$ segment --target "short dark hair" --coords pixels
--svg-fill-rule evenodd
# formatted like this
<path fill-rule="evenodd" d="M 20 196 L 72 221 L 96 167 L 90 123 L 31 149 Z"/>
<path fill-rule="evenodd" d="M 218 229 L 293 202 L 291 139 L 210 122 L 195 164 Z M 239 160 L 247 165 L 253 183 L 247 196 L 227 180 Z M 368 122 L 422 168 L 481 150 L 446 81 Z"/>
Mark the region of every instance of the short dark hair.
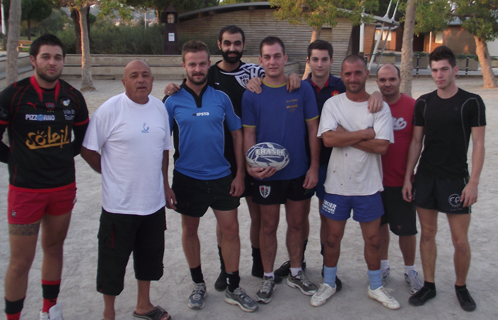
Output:
<path fill-rule="evenodd" d="M 241 34 L 243 43 L 245 43 L 245 35 L 243 30 L 239 27 L 235 25 L 227 25 L 220 30 L 219 35 L 219 41 L 222 42 L 222 38 L 224 33 L 234 34 L 239 33 Z"/>
<path fill-rule="evenodd" d="M 285 46 L 283 42 L 279 37 L 273 36 L 268 36 L 262 40 L 260 44 L 259 51 L 260 49 L 260 54 L 262 57 L 262 47 L 265 45 L 272 45 L 278 43 L 282 48 L 283 54 L 285 54 Z"/>
<path fill-rule="evenodd" d="M 203 51 L 207 52 L 208 56 L 208 61 L 210 58 L 210 54 L 209 49 L 205 43 L 199 40 L 192 40 L 185 42 L 182 47 L 182 61 L 185 62 L 185 55 L 190 52 L 196 53 L 197 52 Z"/>
<path fill-rule="evenodd" d="M 401 78 L 400 73 L 400 69 L 395 65 L 391 63 L 387 63 L 389 64 L 385 64 L 378 68 L 377 71 L 377 77 L 378 79 L 378 74 L 381 69 L 385 66 L 389 65 L 394 67 L 397 71 L 397 73 L 400 80 Z"/>
<path fill-rule="evenodd" d="M 431 54 L 429 56 L 429 61 L 430 65 L 431 65 L 433 61 L 436 61 L 447 60 L 453 68 L 456 66 L 456 59 L 454 54 L 451 49 L 446 46 L 442 45 L 433 50 Z"/>
<path fill-rule="evenodd" d="M 341 71 L 342 71 L 344 63 L 354 63 L 358 61 L 362 61 L 363 66 L 364 64 L 365 69 L 367 69 L 367 65 L 363 57 L 360 56 L 356 54 L 352 54 L 352 55 L 347 56 L 343 61 L 341 65 Z"/>
<path fill-rule="evenodd" d="M 66 53 L 65 47 L 61 40 L 56 36 L 55 35 L 46 33 L 42 35 L 33 41 L 30 47 L 30 56 L 34 56 L 36 58 L 39 52 L 41 46 L 45 45 L 56 46 L 60 47 L 61 48 L 63 57 L 65 57 Z"/>
<path fill-rule="evenodd" d="M 316 40 L 308 45 L 307 56 L 308 60 L 311 56 L 312 52 L 312 50 L 327 50 L 331 60 L 333 56 L 333 49 L 332 45 L 328 42 L 323 40 Z"/>

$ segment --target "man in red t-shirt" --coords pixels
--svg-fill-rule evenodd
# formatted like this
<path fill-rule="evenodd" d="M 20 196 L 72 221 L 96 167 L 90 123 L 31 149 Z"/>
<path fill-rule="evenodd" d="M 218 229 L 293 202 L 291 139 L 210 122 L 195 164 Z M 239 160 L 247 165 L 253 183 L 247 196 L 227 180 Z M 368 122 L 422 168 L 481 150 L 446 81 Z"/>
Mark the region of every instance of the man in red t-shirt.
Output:
<path fill-rule="evenodd" d="M 389 105 L 393 119 L 394 139 L 394 144 L 390 144 L 386 153 L 382 158 L 384 191 L 381 193 L 385 212 L 381 219 L 380 231 L 381 243 L 381 262 L 382 278 L 384 282 L 388 279 L 390 271 L 388 256 L 389 242 L 389 229 L 395 234 L 399 236 L 399 244 L 403 257 L 405 265 L 404 275 L 410 294 L 413 294 L 422 287 L 422 283 L 415 268 L 416 238 L 417 231 L 416 224 L 416 210 L 412 203 L 403 200 L 401 191 L 403 186 L 409 146 L 412 138 L 413 124 L 412 124 L 415 100 L 410 97 L 400 93 L 400 73 L 398 68 L 391 64 L 386 64 L 377 71 L 377 83 L 385 102 Z"/>

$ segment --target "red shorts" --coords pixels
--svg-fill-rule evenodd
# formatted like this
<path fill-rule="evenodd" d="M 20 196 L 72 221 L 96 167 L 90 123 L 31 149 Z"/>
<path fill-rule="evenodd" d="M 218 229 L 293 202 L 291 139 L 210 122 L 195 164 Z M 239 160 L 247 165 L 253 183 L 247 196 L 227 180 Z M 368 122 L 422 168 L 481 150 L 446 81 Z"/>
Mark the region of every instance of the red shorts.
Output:
<path fill-rule="evenodd" d="M 56 216 L 68 213 L 72 210 L 76 201 L 76 187 L 74 183 L 72 185 L 46 190 L 26 189 L 13 187 L 9 184 L 8 201 L 8 220 L 9 224 L 31 224 L 41 220 L 45 214 Z"/>

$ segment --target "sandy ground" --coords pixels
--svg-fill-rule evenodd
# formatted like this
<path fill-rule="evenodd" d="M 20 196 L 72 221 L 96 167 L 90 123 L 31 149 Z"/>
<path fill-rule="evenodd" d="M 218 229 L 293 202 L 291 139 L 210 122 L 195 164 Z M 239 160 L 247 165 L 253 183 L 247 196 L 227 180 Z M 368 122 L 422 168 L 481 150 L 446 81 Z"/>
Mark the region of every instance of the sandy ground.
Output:
<path fill-rule="evenodd" d="M 180 215 L 172 210 L 167 211 L 168 229 L 166 233 L 166 246 L 164 262 L 164 275 L 160 281 L 152 284 L 151 295 L 153 302 L 166 308 L 175 320 L 190 319 L 363 319 L 498 319 L 496 281 L 498 262 L 496 250 L 498 224 L 493 217 L 498 206 L 497 193 L 498 172 L 495 168 L 498 164 L 498 140 L 496 127 L 498 112 L 495 108 L 498 91 L 481 88 L 482 80 L 465 78 L 457 81 L 460 87 L 481 95 L 487 106 L 487 120 L 486 161 L 481 177 L 479 202 L 473 208 L 473 219 L 469 232 L 473 255 L 468 280 L 468 285 L 478 305 L 476 312 L 466 313 L 461 309 L 454 293 L 453 249 L 446 217 L 441 214 L 439 219 L 437 275 L 438 296 L 425 306 L 416 308 L 408 305 L 409 294 L 403 279 L 403 263 L 395 235 L 391 237 L 390 259 L 391 263 L 391 278 L 387 284 L 401 304 L 401 309 L 392 311 L 367 298 L 367 283 L 366 266 L 363 256 L 363 243 L 358 224 L 353 221 L 348 223 L 342 246 L 342 253 L 337 272 L 344 284 L 343 290 L 330 299 L 324 306 L 317 308 L 310 306 L 308 297 L 284 284 L 279 284 L 270 305 L 262 305 L 254 314 L 247 314 L 223 301 L 224 294 L 215 291 L 213 285 L 219 271 L 219 266 L 215 234 L 215 218 L 210 210 L 202 220 L 199 232 L 202 245 L 202 266 L 209 293 L 205 308 L 200 311 L 193 311 L 187 307 L 186 301 L 191 291 L 191 279 L 181 244 L 181 232 Z M 65 245 L 65 261 L 59 302 L 63 303 L 65 320 L 102 319 L 103 302 L 101 295 L 95 291 L 95 283 L 97 259 L 97 234 L 101 200 L 101 188 L 100 177 L 78 156 L 76 160 L 78 200 L 73 212 L 72 222 Z M 249 235 L 249 216 L 246 204 L 242 201 L 239 211 L 241 246 L 240 271 L 242 279 L 241 284 L 253 298 L 262 281 L 250 275 L 251 263 Z M 320 274 L 322 262 L 319 252 L 319 234 L 318 201 L 314 197 L 310 217 L 311 229 L 306 257 L 310 279 L 318 284 L 322 281 Z M 37 319 L 41 303 L 40 273 L 42 253 L 40 247 L 30 272 L 29 285 L 22 319 Z M 116 299 L 117 319 L 131 319 L 136 301 L 136 284 L 131 261 L 129 262 L 124 292 Z M 98 91 L 84 94 L 91 113 L 108 98 L 123 91 L 121 81 L 93 81 Z M 2 287 L 9 256 L 8 234 L 6 214 L 1 214 L 0 219 L 0 287 Z M 5 213 L 8 184 L 7 166 L 0 163 L 0 212 Z M 283 213 L 278 234 L 279 246 L 275 267 L 286 260 L 285 237 L 286 223 Z M 430 78 L 417 78 L 413 84 L 413 97 L 434 90 L 435 86 Z M 152 95 L 161 98 L 166 81 L 156 81 Z M 370 79 L 366 88 L 370 92 L 376 89 L 376 83 Z M 417 252 L 417 268 L 421 271 L 420 257 Z M 74 86 L 79 87 L 79 80 L 72 80 Z"/>

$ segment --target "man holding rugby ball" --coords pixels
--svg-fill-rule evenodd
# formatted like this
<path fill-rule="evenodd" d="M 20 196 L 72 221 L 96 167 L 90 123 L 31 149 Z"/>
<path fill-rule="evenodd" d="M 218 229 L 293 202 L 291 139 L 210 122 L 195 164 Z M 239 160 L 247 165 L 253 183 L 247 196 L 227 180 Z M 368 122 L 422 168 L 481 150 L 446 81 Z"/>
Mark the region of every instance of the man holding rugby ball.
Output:
<path fill-rule="evenodd" d="M 286 89 L 287 78 L 284 72 L 284 68 L 287 58 L 283 42 L 277 37 L 267 37 L 260 43 L 260 63 L 266 72 L 262 82 L 262 91 L 259 95 L 246 90 L 242 102 L 242 122 L 244 129 L 244 151 L 260 142 L 270 142 L 280 144 L 290 152 L 290 163 L 283 169 L 277 172 L 274 167 L 262 168 L 247 166 L 248 173 L 256 179 L 253 188 L 253 201 L 261 206 L 261 226 L 260 235 L 261 253 L 264 270 L 263 285 L 256 295 L 258 302 L 270 303 L 275 286 L 275 279 L 273 268 L 277 247 L 276 233 L 278 225 L 280 204 L 285 204 L 288 227 L 287 234 L 287 247 L 289 254 L 291 267 L 287 282 L 289 286 L 300 289 L 303 294 L 312 295 L 318 288 L 309 281 L 302 269 L 302 261 L 304 234 L 304 222 L 309 212 L 306 200 L 312 197 L 314 188 L 318 180 L 318 172 L 320 145 L 316 135 L 318 127 L 318 111 L 315 98 L 311 86 L 303 81 L 299 89 L 289 92 Z M 308 158 L 307 141 L 309 145 L 311 162 Z M 305 140 L 308 132 L 308 141 Z"/>

